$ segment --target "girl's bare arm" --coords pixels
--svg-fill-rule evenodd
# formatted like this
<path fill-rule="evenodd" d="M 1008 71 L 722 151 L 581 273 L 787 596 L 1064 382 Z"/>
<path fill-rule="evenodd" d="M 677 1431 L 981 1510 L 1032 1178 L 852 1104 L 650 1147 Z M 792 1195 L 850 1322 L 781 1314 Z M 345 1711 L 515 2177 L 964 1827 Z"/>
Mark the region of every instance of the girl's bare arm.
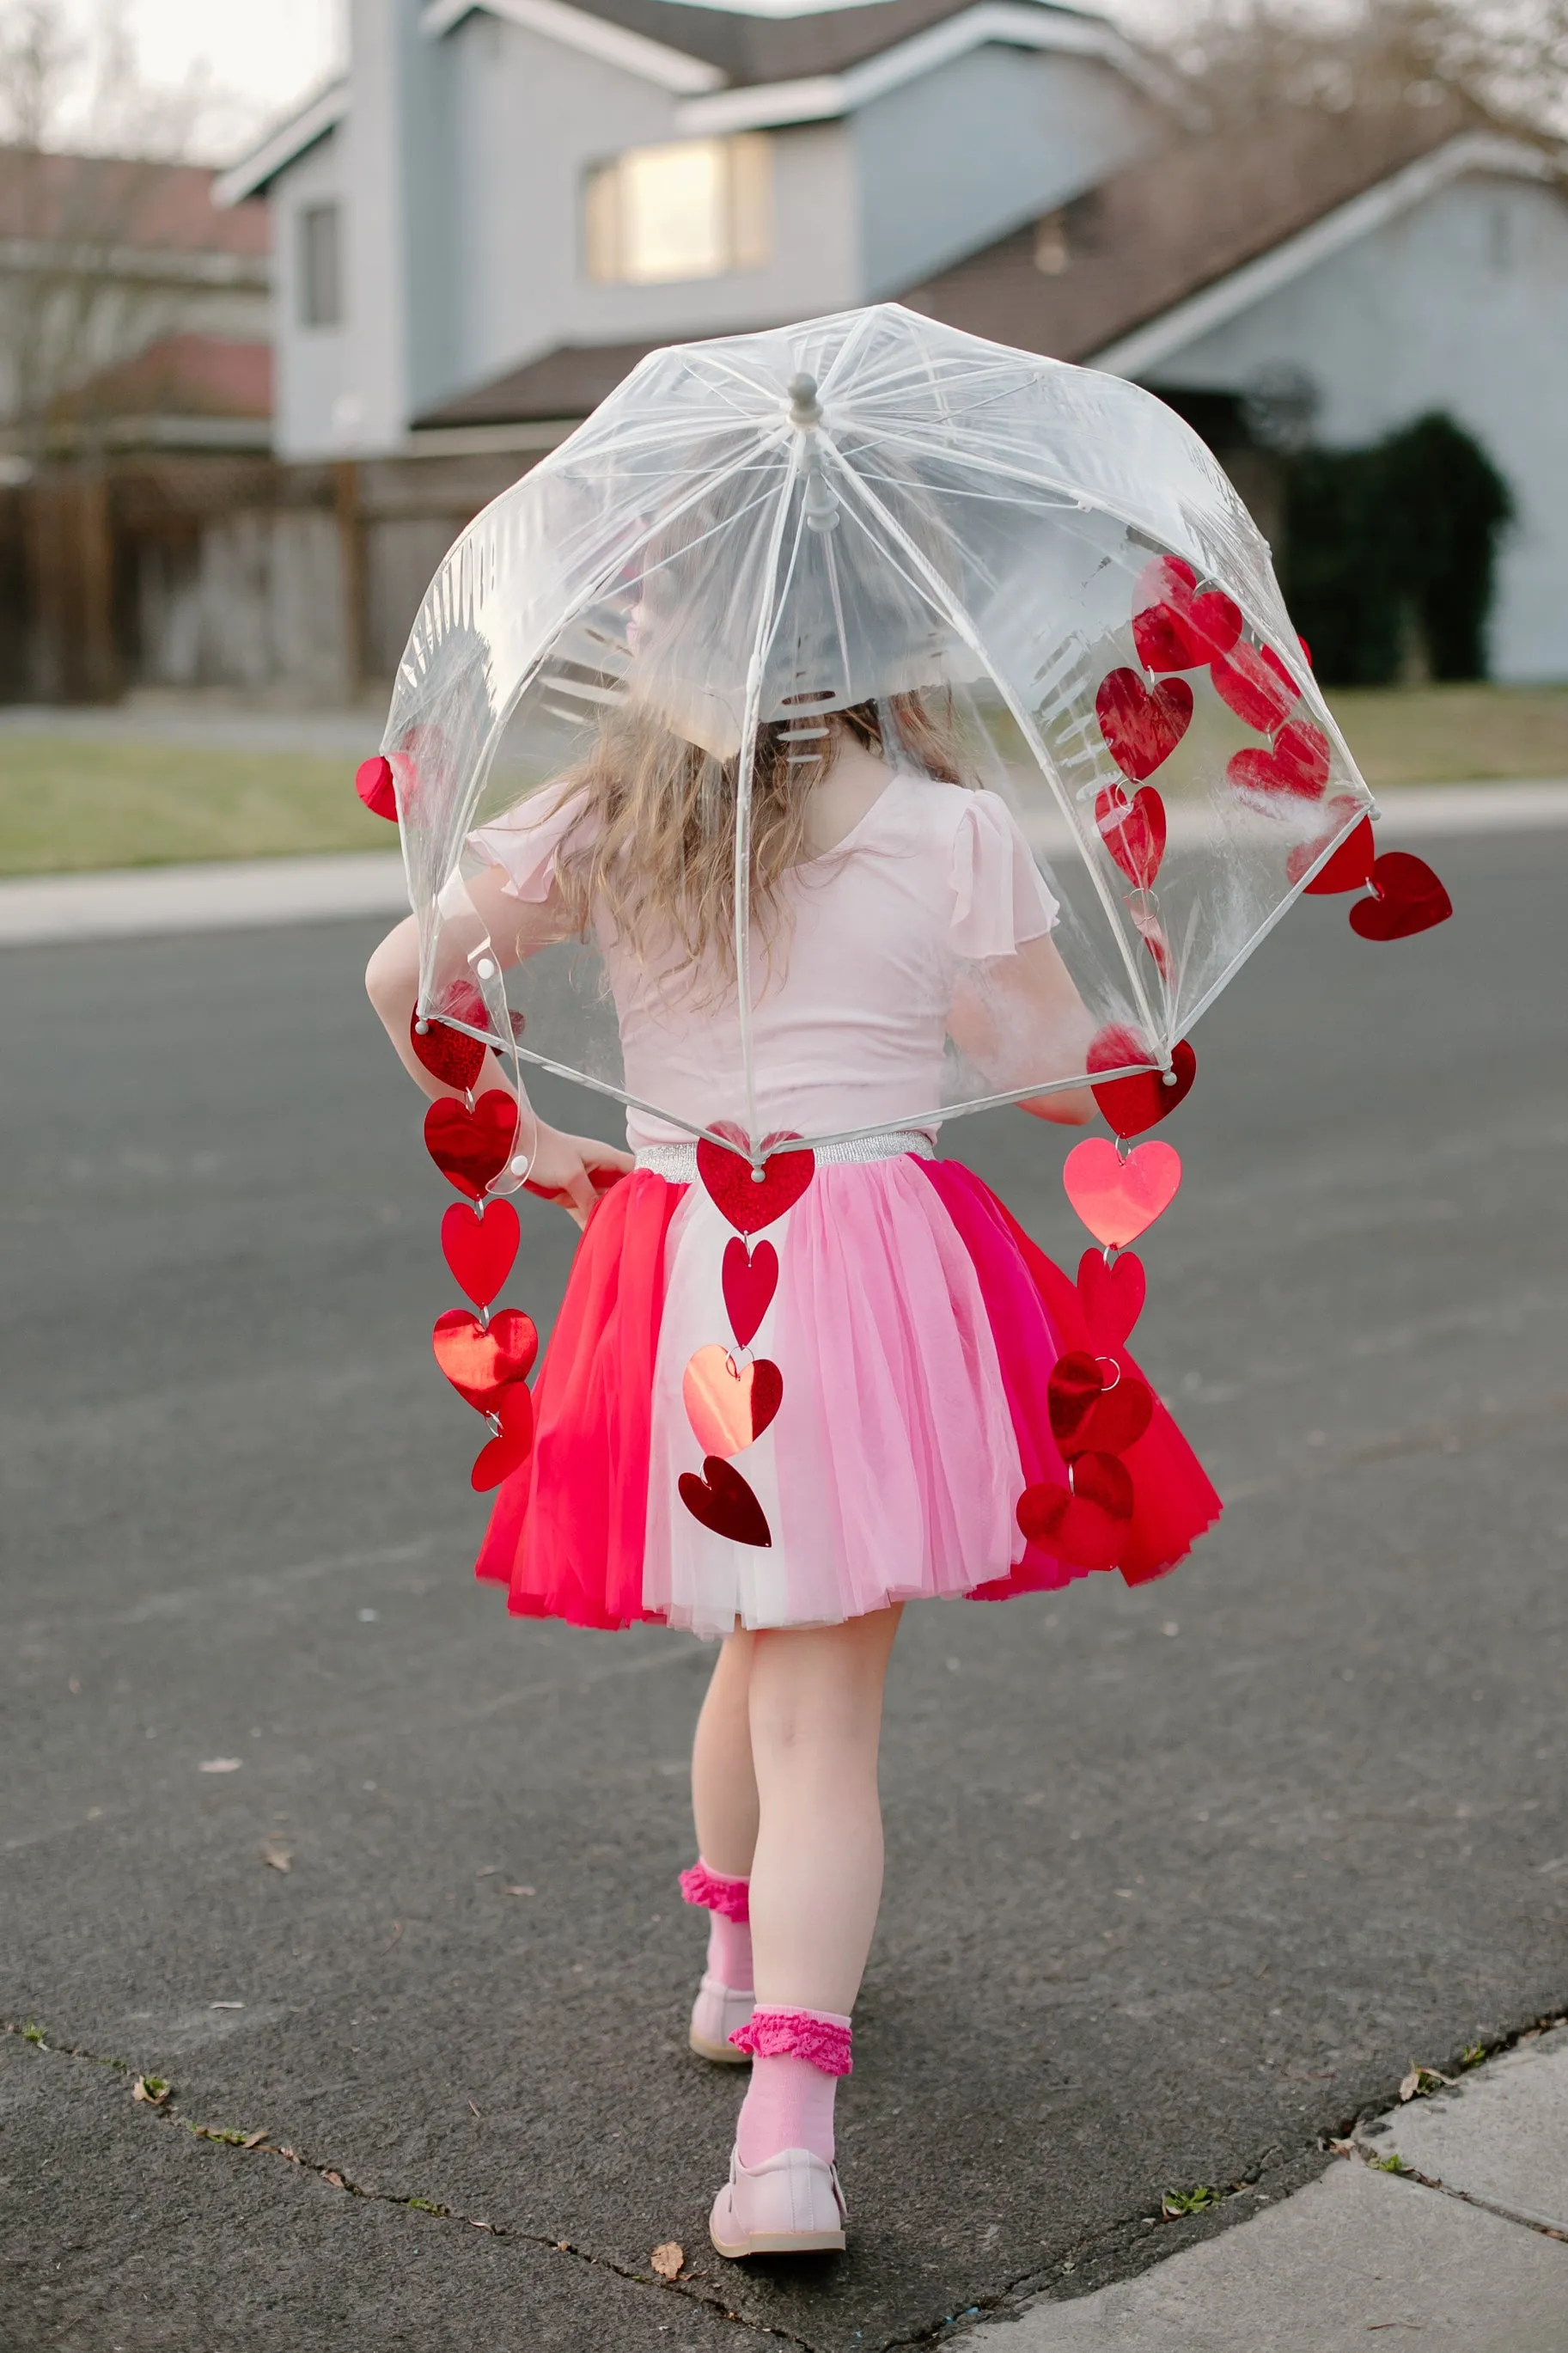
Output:
<path fill-rule="evenodd" d="M 962 985 L 949 1017 L 949 1031 L 961 1050 L 975 1064 L 998 1093 L 1081 1072 L 1094 1025 L 1060 955 L 1049 936 L 1023 943 L 1012 955 L 998 958 Z M 1053 1123 L 1079 1125 L 1093 1118 L 1096 1108 L 1090 1089 L 1079 1085 L 1026 1098 L 1017 1107 Z"/>

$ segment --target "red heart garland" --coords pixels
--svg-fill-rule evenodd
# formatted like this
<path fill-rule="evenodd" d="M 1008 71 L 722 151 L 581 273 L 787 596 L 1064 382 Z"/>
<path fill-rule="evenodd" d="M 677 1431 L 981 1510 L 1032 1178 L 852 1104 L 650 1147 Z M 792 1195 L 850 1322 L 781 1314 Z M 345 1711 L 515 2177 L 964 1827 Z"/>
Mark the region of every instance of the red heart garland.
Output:
<path fill-rule="evenodd" d="M 482 1043 L 446 1026 L 437 1017 L 432 1017 L 422 1033 L 416 1011 L 410 1018 L 410 1044 L 418 1061 L 442 1083 L 468 1092 L 482 1068 L 486 1049 Z"/>
<path fill-rule="evenodd" d="M 442 1251 L 447 1267 L 463 1292 L 479 1307 L 488 1306 L 503 1286 L 514 1262 L 520 1241 L 520 1221 L 514 1206 L 503 1198 L 489 1202 L 481 1217 L 477 1209 L 454 1203 L 444 1213 L 440 1229 Z"/>
<path fill-rule="evenodd" d="M 1376 853 L 1371 819 L 1364 817 L 1348 833 L 1306 888 L 1307 894 L 1331 895 L 1364 886 Z M 1348 797 L 1340 796 L 1326 804 L 1325 815 L 1333 820 L 1329 830 L 1310 841 L 1294 846 L 1287 859 L 1287 877 L 1291 885 L 1300 881 L 1354 815 L 1359 805 Z"/>
<path fill-rule="evenodd" d="M 1243 643 L 1210 665 L 1211 681 L 1221 699 L 1249 726 L 1263 733 L 1270 733 L 1282 723 L 1300 696 L 1300 690 L 1281 661 L 1268 650 Z"/>
<path fill-rule="evenodd" d="M 1173 671 L 1200 667 L 1228 652 L 1241 634 L 1241 613 L 1231 598 L 1216 589 L 1196 594 L 1196 575 L 1192 565 L 1181 558 L 1166 556 L 1154 559 L 1138 576 L 1133 592 L 1132 633 L 1141 662 L 1151 671 Z"/>
<path fill-rule="evenodd" d="M 532 1451 L 534 1433 L 534 1409 L 532 1394 L 524 1382 L 517 1381 L 501 1389 L 492 1400 L 489 1409 L 500 1423 L 500 1429 L 481 1450 L 470 1472 L 471 1485 L 476 1492 L 489 1492 L 525 1463 Z"/>
<path fill-rule="evenodd" d="M 1078 1287 L 1091 1340 L 1100 1348 L 1111 1352 L 1125 1341 L 1140 1318 L 1146 1294 L 1146 1274 L 1142 1262 L 1134 1253 L 1124 1251 L 1109 1267 L 1100 1250 L 1085 1251 L 1078 1271 Z"/>
<path fill-rule="evenodd" d="M 1114 1568 L 1126 1539 L 1126 1529 L 1133 1510 L 1132 1482 L 1124 1466 L 1112 1456 L 1089 1453 L 1079 1456 L 1070 1469 L 1071 1488 L 1043 1482 L 1026 1489 L 1017 1505 L 1016 1521 L 1026 1539 L 1079 1567 L 1092 1570 Z"/>
<path fill-rule="evenodd" d="M 1124 1155 L 1107 1139 L 1092 1136 L 1075 1146 L 1063 1164 L 1063 1185 L 1070 1204 L 1087 1228 L 1103 1246 L 1124 1247 L 1152 1225 L 1175 1198 L 1182 1183 L 1182 1162 L 1174 1147 L 1157 1139 L 1137 1146 Z"/>
<path fill-rule="evenodd" d="M 1125 877 L 1142 891 L 1151 890 L 1158 874 L 1166 846 L 1167 822 L 1163 800 L 1154 786 L 1143 786 L 1129 798 L 1120 786 L 1102 788 L 1095 802 L 1096 826 L 1110 855 Z"/>
<path fill-rule="evenodd" d="M 1142 781 L 1160 766 L 1181 741 L 1190 724 L 1194 705 L 1192 689 L 1182 678 L 1167 678 L 1150 689 L 1138 671 L 1123 667 L 1110 671 L 1101 682 L 1096 696 L 1096 712 L 1104 739 L 1117 766 L 1132 781 Z"/>
<path fill-rule="evenodd" d="M 1232 754 L 1226 765 L 1226 778 L 1238 791 L 1252 797 L 1262 796 L 1266 802 L 1281 792 L 1312 799 L 1322 795 L 1331 771 L 1331 751 L 1327 736 L 1310 722 L 1297 718 L 1280 728 L 1270 748 L 1247 747 Z"/>
<path fill-rule="evenodd" d="M 518 1309 L 502 1310 L 484 1327 L 470 1311 L 452 1309 L 438 1317 L 432 1335 L 433 1350 L 443 1374 L 467 1402 L 483 1412 L 506 1386 L 526 1378 L 537 1355 L 538 1335 L 532 1320 Z"/>
<path fill-rule="evenodd" d="M 763 1507 L 746 1480 L 722 1457 L 706 1457 L 701 1476 L 687 1472 L 677 1481 L 680 1500 L 698 1521 L 713 1533 L 731 1541 L 761 1548 L 771 1548 L 771 1531 Z"/>
<path fill-rule="evenodd" d="M 1115 1377 L 1107 1384 L 1105 1364 L 1085 1352 L 1071 1352 L 1059 1358 L 1047 1382 L 1047 1408 L 1053 1433 L 1065 1459 L 1089 1451 L 1113 1456 L 1121 1454 L 1143 1434 L 1152 1418 L 1153 1396 L 1144 1381 L 1111 1364 Z"/>
<path fill-rule="evenodd" d="M 1163 1119 L 1184 1101 L 1195 1080 L 1195 1053 L 1184 1039 L 1172 1049 L 1173 1084 L 1165 1084 L 1165 1074 L 1157 1069 L 1090 1086 L 1097 1104 L 1114 1133 L 1124 1139 L 1140 1134 Z M 1156 1060 L 1140 1035 L 1129 1029 L 1112 1024 L 1099 1030 L 1089 1048 L 1085 1064 L 1091 1080 L 1094 1072 Z"/>
<path fill-rule="evenodd" d="M 1169 940 L 1159 913 L 1157 901 L 1152 892 L 1135 891 L 1125 895 L 1125 902 L 1134 927 L 1141 936 L 1163 978 L 1169 982 L 1173 974 L 1174 961 Z"/>
<path fill-rule="evenodd" d="M 424 1134 L 426 1149 L 450 1184 L 471 1199 L 479 1199 L 507 1164 L 518 1129 L 518 1105 L 515 1098 L 504 1088 L 488 1090 L 470 1109 L 452 1098 L 432 1103 L 425 1117 Z"/>
<path fill-rule="evenodd" d="M 736 1235 L 727 1243 L 722 1262 L 722 1282 L 724 1301 L 737 1345 L 749 1346 L 766 1314 L 776 1289 L 779 1269 L 777 1255 L 773 1244 L 763 1240 L 749 1252 L 745 1240 Z"/>
<path fill-rule="evenodd" d="M 729 1123 L 717 1123 L 713 1134 L 732 1138 L 740 1149 L 732 1150 L 703 1135 L 695 1146 L 699 1179 L 723 1217 L 742 1234 L 755 1233 L 776 1220 L 802 1196 L 812 1181 L 816 1166 L 811 1148 L 773 1153 L 765 1162 L 761 1182 L 752 1176 L 744 1133 Z M 763 1150 L 788 1139 L 793 1133 L 781 1131 L 763 1138 Z"/>
<path fill-rule="evenodd" d="M 395 824 L 398 820 L 394 774 L 390 762 L 384 755 L 376 754 L 359 765 L 355 776 L 356 794 L 371 812 Z"/>
<path fill-rule="evenodd" d="M 1453 912 L 1451 900 L 1438 875 L 1426 862 L 1408 852 L 1389 851 L 1375 859 L 1367 878 L 1373 895 L 1354 902 L 1348 913 L 1352 928 L 1362 937 L 1375 941 L 1387 941 L 1413 935 L 1449 919 Z"/>

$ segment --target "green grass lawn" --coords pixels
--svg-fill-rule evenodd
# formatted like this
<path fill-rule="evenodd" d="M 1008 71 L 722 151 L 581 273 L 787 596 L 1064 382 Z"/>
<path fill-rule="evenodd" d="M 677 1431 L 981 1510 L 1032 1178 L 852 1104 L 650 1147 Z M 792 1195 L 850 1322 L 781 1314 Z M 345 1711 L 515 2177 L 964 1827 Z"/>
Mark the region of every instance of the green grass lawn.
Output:
<path fill-rule="evenodd" d="M 292 753 L 215 750 L 136 739 L 101 741 L 60 734 L 0 734 L 0 874 L 18 875 L 216 859 L 393 848 L 393 829 L 363 810 L 353 792 L 353 760 Z M 1479 686 L 1334 691 L 1331 705 L 1369 781 L 1374 787 L 1485 778 L 1568 776 L 1568 689 Z"/>
<path fill-rule="evenodd" d="M 214 750 L 135 739 L 117 742 L 0 733 L 0 874 L 15 875 L 295 853 L 394 849 L 395 829 L 365 810 L 353 791 L 353 759 L 268 751 Z"/>

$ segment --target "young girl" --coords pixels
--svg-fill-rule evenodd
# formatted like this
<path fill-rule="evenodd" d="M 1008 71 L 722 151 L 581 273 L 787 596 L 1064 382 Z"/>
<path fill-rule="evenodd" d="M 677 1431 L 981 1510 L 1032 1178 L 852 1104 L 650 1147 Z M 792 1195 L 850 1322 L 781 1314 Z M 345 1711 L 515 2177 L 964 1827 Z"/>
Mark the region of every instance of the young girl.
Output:
<path fill-rule="evenodd" d="M 541 1125 L 529 1180 L 586 1229 L 536 1387 L 537 1437 L 531 1461 L 501 1487 L 479 1571 L 509 1585 L 512 1611 L 604 1628 L 658 1620 L 722 1640 L 696 1732 L 691 1784 L 699 1857 L 681 1884 L 711 1922 L 689 2042 L 705 2061 L 752 2063 L 730 2168 L 710 2225 L 721 2255 L 842 2247 L 847 2212 L 834 2162 L 834 2092 L 851 2064 L 851 2018 L 879 1908 L 883 1857 L 877 1771 L 883 1677 L 904 1603 L 940 1595 L 993 1599 L 1061 1585 L 1080 1571 L 1024 1539 L 1015 1512 L 1029 1482 L 1065 1476 L 1046 1411 L 1046 1381 L 1064 1347 L 1084 1345 L 1079 1296 L 975 1176 L 898 1123 L 910 1104 L 939 1103 L 948 1037 L 1003 1077 L 1013 1039 L 1028 1037 L 1031 1082 L 1081 1071 L 1089 1023 L 1050 934 L 1058 911 L 1004 800 L 971 786 L 937 699 L 907 692 L 830 713 L 803 758 L 799 730 L 764 726 L 754 762 L 750 860 L 754 1036 L 773 1074 L 768 1110 L 792 1134 L 885 1127 L 858 1143 L 818 1147 L 812 1181 L 766 1228 L 778 1275 L 750 1347 L 783 1381 L 782 1401 L 742 1459 L 765 1533 L 736 1542 L 698 1480 L 688 1375 L 729 1327 L 723 1260 L 734 1231 L 697 1176 L 690 1129 L 633 1109 L 627 1151 Z M 736 765 L 635 706 L 613 712 L 586 766 L 469 837 L 466 881 L 442 894 L 446 944 L 456 958 L 486 940 L 504 965 L 578 935 L 598 939 L 615 997 L 628 1094 L 703 1126 L 742 1114 L 732 922 Z M 1132 1451 L 1137 1504 L 1119 1565 L 1131 1579 L 1170 1566 L 1218 1512 L 1218 1498 L 1160 1409 Z M 419 953 L 412 920 L 376 950 L 370 995 L 410 1073 L 428 1095 L 444 1093 L 409 1048 Z M 1081 1124 L 1094 1111 L 1087 1090 L 1067 1088 L 1023 1106 L 1045 1119 Z M 694 848 L 689 811 L 731 812 Z M 492 1059 L 475 1089 L 505 1082 Z"/>

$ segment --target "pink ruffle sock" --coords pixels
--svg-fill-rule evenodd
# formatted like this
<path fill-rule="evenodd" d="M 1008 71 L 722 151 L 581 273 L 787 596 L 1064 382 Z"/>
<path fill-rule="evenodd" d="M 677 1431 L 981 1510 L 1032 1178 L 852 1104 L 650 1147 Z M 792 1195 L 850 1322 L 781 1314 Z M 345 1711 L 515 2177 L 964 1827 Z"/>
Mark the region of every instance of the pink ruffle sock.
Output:
<path fill-rule="evenodd" d="M 708 1975 L 732 1990 L 750 1991 L 754 1981 L 749 1914 L 749 1879 L 716 1873 L 701 1860 L 680 1873 L 681 1893 L 686 1903 L 710 1911 L 710 1924 L 706 1966 Z"/>
<path fill-rule="evenodd" d="M 737 2125 L 736 2150 L 742 2166 L 753 2168 L 787 2149 L 805 2149 L 831 2165 L 835 2155 L 834 2110 L 837 2079 L 852 2071 L 850 2019 L 843 2015 L 798 2010 L 759 2010 L 731 2040 L 737 2048 L 752 2055 L 752 2072 Z"/>

